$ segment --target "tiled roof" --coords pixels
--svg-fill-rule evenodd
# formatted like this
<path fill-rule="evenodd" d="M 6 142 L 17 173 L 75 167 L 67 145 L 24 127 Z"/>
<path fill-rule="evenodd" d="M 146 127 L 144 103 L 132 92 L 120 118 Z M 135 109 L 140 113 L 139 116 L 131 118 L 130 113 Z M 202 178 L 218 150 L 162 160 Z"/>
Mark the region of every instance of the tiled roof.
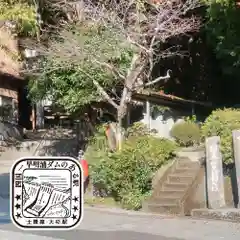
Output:
<path fill-rule="evenodd" d="M 174 99 L 185 100 L 185 99 L 178 97 L 174 95 L 163 93 L 165 92 L 161 90 L 161 91 L 155 93 L 158 94 L 161 96 L 164 96 L 170 98 L 170 99 Z"/>
<path fill-rule="evenodd" d="M 147 91 L 144 91 L 133 94 L 135 95 L 133 96 L 138 99 L 145 99 L 145 100 L 149 99 L 155 102 L 162 102 L 162 101 L 170 103 L 188 104 L 193 105 L 198 105 L 208 107 L 212 107 L 212 103 L 199 101 L 192 100 L 188 100 L 169 94 L 167 94 L 162 91 L 156 92 Z"/>

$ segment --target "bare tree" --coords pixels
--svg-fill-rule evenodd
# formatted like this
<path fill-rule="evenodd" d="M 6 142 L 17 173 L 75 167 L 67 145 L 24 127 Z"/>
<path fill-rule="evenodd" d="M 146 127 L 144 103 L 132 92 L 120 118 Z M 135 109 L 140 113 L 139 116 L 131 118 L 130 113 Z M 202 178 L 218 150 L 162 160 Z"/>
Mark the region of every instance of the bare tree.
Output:
<path fill-rule="evenodd" d="M 62 66 L 67 63 L 81 65 L 85 60 L 106 69 L 106 71 L 110 71 L 117 80 L 122 83 L 123 87 L 119 102 L 114 101 L 109 94 L 99 82 L 90 75 L 89 77 L 97 89 L 105 99 L 117 109 L 118 125 L 117 137 L 120 149 L 122 140 L 122 122 L 127 112 L 127 106 L 131 102 L 133 92 L 143 88 L 151 86 L 161 81 L 169 79 L 171 71 L 167 71 L 166 75 L 152 79 L 152 70 L 157 61 L 166 56 L 179 53 L 176 48 L 163 51 L 159 51 L 159 46 L 172 38 L 198 30 L 200 23 L 200 19 L 192 14 L 192 11 L 201 6 L 199 0 L 171 0 L 173 1 L 164 0 L 152 2 L 144 0 L 110 0 L 96 3 L 90 0 L 70 2 L 54 0 L 49 0 L 54 2 L 55 6 L 62 9 L 66 13 L 67 19 L 66 24 L 74 23 L 75 27 L 75 32 L 66 30 L 61 31 L 60 36 L 65 41 L 52 43 L 47 51 L 52 60 L 58 59 Z M 132 52 L 131 59 L 128 69 L 124 72 L 116 66 L 115 62 L 111 60 L 111 54 L 129 50 Z M 85 32 L 93 29 L 104 30 L 103 32 L 91 36 L 94 40 L 89 41 L 89 34 L 87 38 Z M 88 74 L 82 67 L 78 68 Z"/>

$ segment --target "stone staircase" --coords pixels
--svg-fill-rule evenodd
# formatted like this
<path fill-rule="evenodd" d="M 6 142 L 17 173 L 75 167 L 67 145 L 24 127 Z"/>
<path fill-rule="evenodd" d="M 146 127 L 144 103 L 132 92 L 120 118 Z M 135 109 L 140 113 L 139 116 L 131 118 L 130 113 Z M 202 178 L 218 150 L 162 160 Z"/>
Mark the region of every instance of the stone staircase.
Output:
<path fill-rule="evenodd" d="M 1 153 L 0 158 L 0 174 L 5 173 L 9 173 L 12 166 L 16 160 L 21 158 L 23 157 L 27 157 L 35 155 L 34 153 L 37 148 L 39 144 L 39 142 L 37 141 L 25 141 L 20 143 L 18 147 L 12 146 L 7 148 Z"/>
<path fill-rule="evenodd" d="M 45 135 L 49 132 L 48 130 L 44 130 L 42 131 L 38 131 L 37 133 L 33 133 L 29 131 L 27 139 L 22 139 L 18 141 L 11 141 L 5 142 L 5 145 L 0 146 L 0 174 L 7 173 L 9 173 L 12 166 L 15 161 L 20 158 L 25 157 L 35 156 L 39 155 L 38 152 L 40 148 L 40 151 L 45 142 L 44 139 Z"/>
<path fill-rule="evenodd" d="M 174 162 L 171 167 L 168 168 L 163 175 L 158 181 L 152 195 L 148 201 L 144 205 L 144 209 L 151 212 L 168 214 L 185 215 L 190 215 L 191 210 L 196 207 L 191 201 L 191 196 L 194 192 L 198 182 L 202 180 L 204 173 L 204 169 L 201 165 L 200 161 L 192 161 L 186 157 L 178 157 Z"/>

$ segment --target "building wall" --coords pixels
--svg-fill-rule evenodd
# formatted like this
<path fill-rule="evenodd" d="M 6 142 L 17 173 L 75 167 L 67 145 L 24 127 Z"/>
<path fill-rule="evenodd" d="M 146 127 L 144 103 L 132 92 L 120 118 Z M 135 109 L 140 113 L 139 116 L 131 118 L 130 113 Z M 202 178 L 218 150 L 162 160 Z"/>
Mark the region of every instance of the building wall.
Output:
<path fill-rule="evenodd" d="M 183 118 L 191 115 L 189 112 L 184 112 L 171 109 L 172 110 L 158 111 L 154 111 L 154 113 L 152 113 L 149 120 L 150 120 L 150 129 L 155 129 L 157 132 L 156 136 L 171 139 L 170 132 L 174 124 L 179 122 L 184 121 Z M 144 116 L 141 120 L 141 122 L 147 125 L 148 125 L 148 117 L 146 113 L 143 113 Z"/>
<path fill-rule="evenodd" d="M 19 88 L 21 88 L 23 86 L 24 82 L 22 79 L 15 78 L 15 77 L 8 74 L 3 73 L 2 74 L 0 70 L 0 106 L 7 105 L 11 104 L 12 106 L 14 100 L 14 103 L 18 103 L 19 99 Z"/>
<path fill-rule="evenodd" d="M 18 101 L 18 93 L 17 89 L 15 90 L 5 88 L 1 87 L 0 88 L 0 97 L 4 99 L 4 97 L 13 99 L 17 101 Z"/>
<path fill-rule="evenodd" d="M 0 114 L 3 119 L 12 121 L 13 120 L 18 122 L 19 118 L 19 114 L 24 108 L 28 108 L 21 103 L 21 109 L 19 109 L 19 102 L 21 97 L 19 93 L 24 86 L 24 81 L 20 74 L 22 67 L 22 61 L 19 61 L 20 52 L 19 51 L 19 39 L 12 33 L 13 27 L 12 29 L 11 21 L 1 21 L 0 28 L 0 103 L 1 109 L 0 107 L 1 112 Z"/>
<path fill-rule="evenodd" d="M 0 117 L 5 120 L 17 122 L 18 120 L 21 109 L 19 109 L 19 90 L 25 85 L 24 81 L 20 79 L 16 79 L 15 77 L 0 73 Z"/>
<path fill-rule="evenodd" d="M 147 113 L 147 104 L 145 104 L 142 111 L 143 113 L 143 117 L 138 121 L 140 121 L 148 126 L 153 130 L 153 129 L 157 130 L 157 136 L 160 137 L 171 139 L 170 132 L 174 124 L 182 122 L 187 117 L 192 117 L 193 115 L 198 119 L 196 119 L 198 123 L 203 122 L 205 119 L 207 115 L 204 111 L 199 111 L 202 109 L 196 109 L 196 107 L 192 108 L 191 106 L 189 107 L 182 108 L 176 107 L 172 108 L 163 106 L 150 104 L 150 118 L 148 118 Z"/>

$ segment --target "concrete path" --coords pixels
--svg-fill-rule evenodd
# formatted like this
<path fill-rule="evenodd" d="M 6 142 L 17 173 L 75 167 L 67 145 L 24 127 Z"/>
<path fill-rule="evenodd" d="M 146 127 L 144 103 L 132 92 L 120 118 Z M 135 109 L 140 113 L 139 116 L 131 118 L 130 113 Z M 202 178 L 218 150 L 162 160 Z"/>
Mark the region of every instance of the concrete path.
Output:
<path fill-rule="evenodd" d="M 1 153 L 0 158 L 0 173 L 9 173 L 11 167 L 16 160 L 23 157 L 30 156 L 34 155 L 34 153 L 40 143 L 39 141 L 35 141 L 29 140 L 30 141 L 25 141 L 21 143 L 21 145 L 14 147 L 9 148 L 4 152 Z"/>
<path fill-rule="evenodd" d="M 227 222 L 213 221 L 196 220 L 184 218 L 163 217 L 149 214 L 137 214 L 125 212 L 121 211 L 120 214 L 116 211 L 108 211 L 91 208 L 86 208 L 83 221 L 77 229 L 68 231 L 38 231 L 24 232 L 18 229 L 13 224 L 0 225 L 0 237 L 1 235 L 1 231 L 9 231 L 9 235 L 14 236 L 13 232 L 16 232 L 24 234 L 25 238 L 31 240 L 32 238 L 31 234 L 36 235 L 36 240 L 41 237 L 51 237 L 55 239 L 72 240 L 72 239 L 103 240 L 111 240 L 115 239 L 128 240 L 146 240 L 147 238 L 151 240 L 218 240 L 223 239 L 240 240 L 240 224 Z"/>

